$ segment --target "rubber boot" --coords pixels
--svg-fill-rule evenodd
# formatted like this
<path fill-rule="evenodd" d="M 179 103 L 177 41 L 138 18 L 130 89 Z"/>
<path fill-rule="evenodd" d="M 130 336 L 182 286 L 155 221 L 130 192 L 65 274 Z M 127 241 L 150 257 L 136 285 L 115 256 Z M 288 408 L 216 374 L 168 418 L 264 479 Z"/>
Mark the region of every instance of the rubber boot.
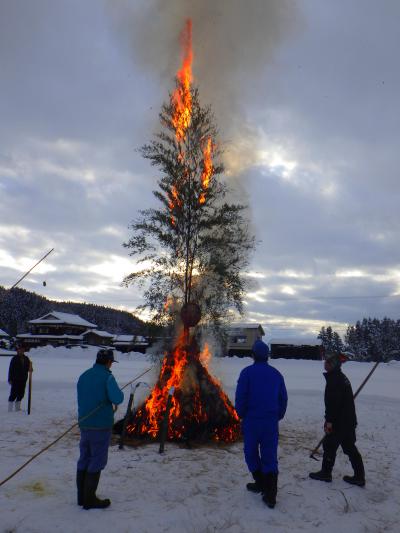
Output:
<path fill-rule="evenodd" d="M 86 474 L 86 470 L 77 470 L 76 478 L 77 492 L 77 503 L 79 506 L 83 506 L 84 502 L 84 485 Z"/>
<path fill-rule="evenodd" d="M 316 472 L 308 474 L 310 478 L 316 480 L 328 482 L 332 482 L 332 472 L 334 464 L 335 461 L 324 456 L 323 458 L 321 471 Z"/>
<path fill-rule="evenodd" d="M 15 404 L 15 411 L 21 411 L 21 401 L 16 401 Z"/>
<path fill-rule="evenodd" d="M 263 474 L 264 485 L 263 498 L 263 502 L 271 509 L 275 507 L 276 503 L 277 489 L 278 473 L 270 472 Z"/>
<path fill-rule="evenodd" d="M 13 410 L 13 408 L 14 402 L 10 402 L 9 400 L 8 405 L 8 412 L 12 412 Z"/>
<path fill-rule="evenodd" d="M 255 483 L 247 483 L 246 487 L 250 492 L 257 493 L 262 493 L 263 491 L 263 476 L 260 470 L 256 470 L 258 471 L 252 472 L 253 480 L 254 478 Z"/>
<path fill-rule="evenodd" d="M 99 509 L 108 507 L 111 503 L 109 499 L 100 499 L 96 496 L 96 492 L 98 485 L 100 477 L 100 472 L 91 473 L 86 471 L 86 473 L 84 484 L 84 500 L 83 507 L 85 510 L 94 509 Z"/>
<path fill-rule="evenodd" d="M 332 482 L 332 477 L 331 473 L 325 471 L 321 469 L 320 471 L 311 473 L 310 472 L 309 476 L 311 479 L 316 480 L 328 482 Z"/>
<path fill-rule="evenodd" d="M 359 452 L 357 454 L 350 458 L 351 463 L 354 471 L 354 476 L 344 476 L 343 479 L 347 483 L 361 487 L 365 487 L 365 471 L 362 458 Z"/>

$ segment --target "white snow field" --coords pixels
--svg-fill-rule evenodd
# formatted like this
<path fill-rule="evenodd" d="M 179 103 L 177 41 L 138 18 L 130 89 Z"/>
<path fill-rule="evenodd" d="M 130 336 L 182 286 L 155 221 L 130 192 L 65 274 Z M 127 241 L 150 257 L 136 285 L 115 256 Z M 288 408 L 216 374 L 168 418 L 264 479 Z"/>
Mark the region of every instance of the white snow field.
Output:
<path fill-rule="evenodd" d="M 250 479 L 243 458 L 242 443 L 226 446 L 205 446 L 193 450 L 167 442 L 164 455 L 159 455 L 157 443 L 121 450 L 115 444 L 110 448 L 109 461 L 101 479 L 98 491 L 99 497 L 109 497 L 113 503 L 108 509 L 86 511 L 76 505 L 75 475 L 78 453 L 79 431 L 75 429 L 0 488 L 0 531 L 17 533 L 76 532 L 202 533 L 221 532 L 232 533 L 255 532 L 400 532 L 400 446 L 399 441 L 400 363 L 380 364 L 356 402 L 359 422 L 358 445 L 365 461 L 367 480 L 366 488 L 350 487 L 341 478 L 352 471 L 346 457 L 339 451 L 332 484 L 308 479 L 308 472 L 319 469 L 321 464 L 309 458 L 310 451 L 322 437 L 324 380 L 321 361 L 272 360 L 271 363 L 284 374 L 289 395 L 287 416 L 281 424 L 279 489 L 277 506 L 272 510 L 266 507 L 260 496 L 247 492 L 245 485 Z M 7 374 L 10 357 L 0 357 L 0 482 L 76 422 L 76 382 L 79 374 L 93 364 L 95 349 L 41 348 L 29 352 L 34 366 L 31 415 L 27 417 L 27 394 L 23 402 L 23 411 L 7 413 L 8 392 Z M 250 359 L 224 358 L 211 361 L 212 371 L 221 381 L 226 392 L 233 399 L 238 374 L 243 367 L 251 363 Z M 121 363 L 113 365 L 113 372 L 121 387 L 153 363 L 144 355 L 131 353 L 117 355 Z M 343 368 L 355 391 L 372 367 L 372 363 L 347 362 Z M 125 412 L 130 389 L 126 387 L 124 403 L 117 413 L 116 420 Z M 155 370 L 140 378 L 152 385 L 158 375 Z M 142 385 L 137 390 L 138 401 L 150 390 Z"/>

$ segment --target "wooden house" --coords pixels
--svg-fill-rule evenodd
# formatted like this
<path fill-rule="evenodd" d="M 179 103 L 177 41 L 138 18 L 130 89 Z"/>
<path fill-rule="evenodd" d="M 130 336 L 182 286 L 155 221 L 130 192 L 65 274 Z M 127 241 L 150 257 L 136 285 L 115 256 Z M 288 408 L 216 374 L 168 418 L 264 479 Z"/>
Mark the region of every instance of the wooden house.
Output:
<path fill-rule="evenodd" d="M 23 341 L 27 348 L 46 345 L 58 346 L 82 344 L 82 334 L 88 330 L 97 328 L 97 325 L 91 323 L 78 315 L 53 311 L 37 319 L 29 321 L 29 333 L 26 333 L 17 335 L 18 341 Z"/>
<path fill-rule="evenodd" d="M 115 335 L 106 331 L 91 329 L 82 334 L 82 341 L 86 344 L 96 346 L 111 346 Z"/>
<path fill-rule="evenodd" d="M 261 325 L 256 323 L 246 323 L 244 324 L 233 324 L 228 331 L 228 335 L 227 354 L 230 356 L 238 356 L 240 357 L 252 355 L 252 346 L 257 339 L 262 339 L 265 333 Z"/>

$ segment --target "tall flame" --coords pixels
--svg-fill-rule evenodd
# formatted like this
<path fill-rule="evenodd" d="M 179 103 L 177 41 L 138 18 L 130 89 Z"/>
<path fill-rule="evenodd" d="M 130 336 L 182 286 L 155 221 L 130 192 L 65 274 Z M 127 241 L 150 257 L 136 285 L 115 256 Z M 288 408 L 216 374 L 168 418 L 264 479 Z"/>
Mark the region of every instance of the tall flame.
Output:
<path fill-rule="evenodd" d="M 172 120 L 175 130 L 176 137 L 179 142 L 183 140 L 187 130 L 191 123 L 192 105 L 191 89 L 192 77 L 192 62 L 193 58 L 192 43 L 192 21 L 188 19 L 181 34 L 181 41 L 183 49 L 183 59 L 181 67 L 177 74 L 178 85 L 172 95 L 172 102 L 174 109 Z"/>
<path fill-rule="evenodd" d="M 206 190 L 208 189 L 211 177 L 213 172 L 212 153 L 213 148 L 212 143 L 211 137 L 208 139 L 203 151 L 203 155 L 204 157 L 203 162 L 204 166 L 203 171 L 201 177 L 201 182 L 203 191 L 200 195 L 199 202 L 201 204 L 205 203 L 206 197 Z"/>

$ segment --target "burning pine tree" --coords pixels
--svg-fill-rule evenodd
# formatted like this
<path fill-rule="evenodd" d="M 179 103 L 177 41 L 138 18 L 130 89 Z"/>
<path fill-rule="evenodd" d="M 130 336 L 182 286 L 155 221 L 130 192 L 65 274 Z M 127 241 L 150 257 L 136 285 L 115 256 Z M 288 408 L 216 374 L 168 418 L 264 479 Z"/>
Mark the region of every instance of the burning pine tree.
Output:
<path fill-rule="evenodd" d="M 198 90 L 192 86 L 192 67 L 191 22 L 187 21 L 182 37 L 184 51 L 182 66 L 176 77 L 176 86 L 160 113 L 161 130 L 150 143 L 141 148 L 142 155 L 163 172 L 154 195 L 161 204 L 160 208 L 141 211 L 140 218 L 131 225 L 132 236 L 125 246 L 148 267 L 125 277 L 125 285 L 137 282 L 148 285 L 144 293 L 145 304 L 155 315 L 155 319 L 162 323 L 176 319 L 176 302 L 183 306 L 181 315 L 185 326 L 175 346 L 165 357 L 158 381 L 150 396 L 128 427 L 128 434 L 157 436 L 166 406 L 168 392 L 172 386 L 175 391 L 169 416 L 168 438 L 174 439 L 234 441 L 239 435 L 238 417 L 228 398 L 201 362 L 202 357 L 194 338 L 190 338 L 189 328 L 201 320 L 217 326 L 232 305 L 241 313 L 244 283 L 241 273 L 248 263 L 249 254 L 254 246 L 254 239 L 249 233 L 243 214 L 245 206 L 226 202 L 228 190 L 226 184 L 218 178 L 224 171 L 220 158 L 220 150 L 217 140 L 217 131 L 210 108 L 200 106 Z"/>

